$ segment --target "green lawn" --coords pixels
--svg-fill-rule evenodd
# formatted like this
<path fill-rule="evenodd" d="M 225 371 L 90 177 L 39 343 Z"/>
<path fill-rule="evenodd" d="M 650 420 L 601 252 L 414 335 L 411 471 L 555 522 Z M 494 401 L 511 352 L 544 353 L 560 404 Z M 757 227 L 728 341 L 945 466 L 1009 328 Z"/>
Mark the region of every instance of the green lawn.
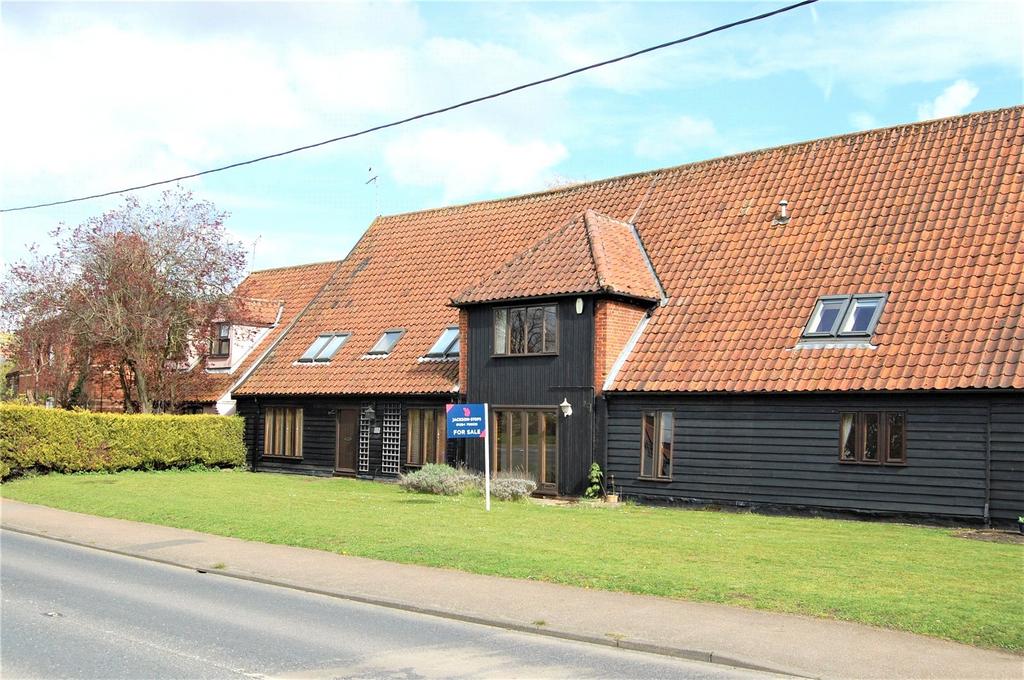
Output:
<path fill-rule="evenodd" d="M 445 498 L 410 494 L 388 484 L 230 471 L 173 471 L 36 477 L 5 483 L 0 492 L 4 497 L 98 515 L 131 519 L 259 541 L 316 548 L 339 553 L 483 573 L 843 619 L 916 632 L 978 645 L 1024 652 L 1024 547 L 956 538 L 951 530 L 889 524 L 641 507 L 563 506 L 495 502 L 491 514 L 484 514 L 480 497 Z"/>

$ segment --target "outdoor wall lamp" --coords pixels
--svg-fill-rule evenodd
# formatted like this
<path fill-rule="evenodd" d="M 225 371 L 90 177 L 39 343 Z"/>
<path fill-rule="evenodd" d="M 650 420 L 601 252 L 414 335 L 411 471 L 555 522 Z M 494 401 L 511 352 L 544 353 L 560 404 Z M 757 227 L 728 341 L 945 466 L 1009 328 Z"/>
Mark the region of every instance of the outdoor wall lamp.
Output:
<path fill-rule="evenodd" d="M 363 416 L 369 421 L 375 421 L 376 413 L 373 405 L 368 405 L 363 412 Z"/>
<path fill-rule="evenodd" d="M 573 410 L 571 405 L 568 401 L 567 398 L 563 398 L 563 401 L 559 405 L 559 406 L 564 417 L 572 416 Z"/>

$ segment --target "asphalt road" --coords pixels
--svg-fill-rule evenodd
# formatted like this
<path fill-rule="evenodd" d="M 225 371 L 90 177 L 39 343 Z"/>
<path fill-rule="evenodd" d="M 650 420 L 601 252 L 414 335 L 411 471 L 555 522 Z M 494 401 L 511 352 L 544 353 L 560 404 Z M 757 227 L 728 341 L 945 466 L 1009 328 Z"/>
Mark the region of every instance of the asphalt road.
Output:
<path fill-rule="evenodd" d="M 5 531 L 0 534 L 0 585 L 3 599 L 0 614 L 0 675 L 4 678 L 173 678 L 250 677 L 387 678 L 409 680 L 420 678 L 755 678 L 768 676 L 743 670 L 556 639 L 395 610 L 187 570 Z"/>

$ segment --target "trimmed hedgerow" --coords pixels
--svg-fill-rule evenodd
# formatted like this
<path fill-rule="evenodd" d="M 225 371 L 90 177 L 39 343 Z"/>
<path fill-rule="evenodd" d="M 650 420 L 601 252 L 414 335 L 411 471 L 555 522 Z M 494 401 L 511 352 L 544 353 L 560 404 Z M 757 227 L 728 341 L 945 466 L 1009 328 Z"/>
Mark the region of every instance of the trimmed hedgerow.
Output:
<path fill-rule="evenodd" d="M 13 404 L 0 404 L 0 478 L 31 471 L 42 472 L 113 471 L 131 469 L 157 469 L 189 467 L 195 465 L 226 467 L 244 465 L 243 418 L 206 415 L 129 415 L 71 411 Z"/>
<path fill-rule="evenodd" d="M 478 484 L 478 478 L 465 470 L 437 464 L 426 464 L 418 470 L 402 475 L 399 479 L 399 485 L 405 490 L 414 492 L 453 496 L 458 495 Z"/>

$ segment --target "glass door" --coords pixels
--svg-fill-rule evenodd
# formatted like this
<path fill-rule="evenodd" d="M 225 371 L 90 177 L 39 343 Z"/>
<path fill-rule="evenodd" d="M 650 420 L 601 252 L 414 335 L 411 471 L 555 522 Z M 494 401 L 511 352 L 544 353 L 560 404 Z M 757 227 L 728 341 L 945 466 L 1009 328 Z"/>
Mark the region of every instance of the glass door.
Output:
<path fill-rule="evenodd" d="M 537 482 L 539 492 L 557 494 L 558 444 L 558 419 L 556 410 L 536 409 L 516 409 L 498 408 L 493 410 L 492 429 L 494 433 L 492 461 L 495 474 L 521 475 Z"/>

